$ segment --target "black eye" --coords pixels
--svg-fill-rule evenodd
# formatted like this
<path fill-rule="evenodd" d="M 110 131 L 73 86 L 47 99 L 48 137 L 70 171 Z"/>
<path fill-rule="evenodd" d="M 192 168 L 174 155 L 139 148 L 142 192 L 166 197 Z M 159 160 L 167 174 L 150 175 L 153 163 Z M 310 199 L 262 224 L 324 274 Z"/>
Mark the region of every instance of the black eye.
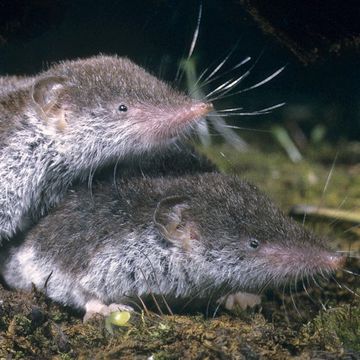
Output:
<path fill-rule="evenodd" d="M 259 245 L 259 241 L 256 239 L 251 239 L 249 243 L 249 244 L 251 248 L 256 249 Z"/>
<path fill-rule="evenodd" d="M 126 112 L 127 110 L 127 109 L 126 105 L 122 104 L 118 107 L 118 110 L 122 112 Z"/>

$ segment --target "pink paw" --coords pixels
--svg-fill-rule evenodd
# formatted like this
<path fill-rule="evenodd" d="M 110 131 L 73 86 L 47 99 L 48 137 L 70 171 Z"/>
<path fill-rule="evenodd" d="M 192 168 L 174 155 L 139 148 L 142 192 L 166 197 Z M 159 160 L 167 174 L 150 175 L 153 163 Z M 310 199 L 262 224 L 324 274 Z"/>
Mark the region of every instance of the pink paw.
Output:
<path fill-rule="evenodd" d="M 100 301 L 95 299 L 93 299 L 86 303 L 85 308 L 86 312 L 84 316 L 83 321 L 84 323 L 90 319 L 96 314 L 100 314 L 104 316 L 108 316 L 111 312 L 120 311 L 127 311 L 132 312 L 135 310 L 131 307 L 126 305 L 113 303 L 109 305 L 106 305 Z"/>

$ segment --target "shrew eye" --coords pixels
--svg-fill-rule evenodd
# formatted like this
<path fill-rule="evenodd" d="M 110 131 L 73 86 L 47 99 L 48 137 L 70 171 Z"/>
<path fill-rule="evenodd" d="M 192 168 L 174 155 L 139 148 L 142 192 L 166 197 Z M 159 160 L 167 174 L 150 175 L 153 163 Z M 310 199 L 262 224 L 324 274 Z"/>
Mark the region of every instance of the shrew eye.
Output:
<path fill-rule="evenodd" d="M 259 245 L 259 241 L 256 239 L 250 239 L 249 242 L 250 247 L 254 249 L 256 249 Z"/>
<path fill-rule="evenodd" d="M 128 110 L 126 105 L 122 104 L 118 107 L 118 110 L 121 112 L 126 112 Z"/>

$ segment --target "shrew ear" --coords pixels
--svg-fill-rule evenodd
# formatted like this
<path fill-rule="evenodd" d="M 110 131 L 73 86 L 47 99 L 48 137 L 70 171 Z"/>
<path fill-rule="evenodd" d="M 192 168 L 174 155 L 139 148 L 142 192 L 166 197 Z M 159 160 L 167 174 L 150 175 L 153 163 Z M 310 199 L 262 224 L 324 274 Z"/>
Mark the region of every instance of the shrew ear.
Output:
<path fill-rule="evenodd" d="M 55 126 L 58 130 L 62 130 L 66 127 L 65 110 L 64 104 L 62 103 L 61 99 L 66 89 L 66 78 L 58 76 L 48 76 L 50 77 L 45 77 L 38 80 L 33 84 L 31 91 L 31 96 L 35 104 L 38 115 L 50 126 Z"/>
<path fill-rule="evenodd" d="M 162 236 L 172 243 L 176 246 L 188 250 L 191 248 L 191 241 L 199 239 L 200 234 L 199 234 L 196 224 L 192 221 L 189 213 L 190 205 L 190 199 L 183 196 L 173 196 L 162 199 L 158 204 L 154 214 L 154 222 Z"/>

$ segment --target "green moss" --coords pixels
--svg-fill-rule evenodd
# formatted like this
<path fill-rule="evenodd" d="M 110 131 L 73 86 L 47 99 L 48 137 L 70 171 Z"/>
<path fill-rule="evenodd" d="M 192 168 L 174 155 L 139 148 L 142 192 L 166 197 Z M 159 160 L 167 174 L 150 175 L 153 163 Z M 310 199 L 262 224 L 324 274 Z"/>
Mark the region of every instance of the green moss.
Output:
<path fill-rule="evenodd" d="M 158 353 L 154 353 L 153 355 L 153 359 L 156 360 L 174 360 L 178 359 L 176 354 L 170 354 L 164 351 L 159 351 Z"/>
<path fill-rule="evenodd" d="M 325 348 L 330 351 L 338 351 L 343 348 L 347 351 L 360 352 L 360 308 L 359 304 L 353 305 L 345 304 L 319 313 L 310 324 L 305 327 L 306 330 L 312 334 L 312 341 L 313 343 L 315 338 L 317 343 L 322 343 Z"/>
<path fill-rule="evenodd" d="M 305 160 L 295 163 L 291 162 L 285 154 L 269 152 L 265 153 L 254 150 L 242 153 L 236 152 L 227 145 L 215 145 L 210 148 L 198 148 L 204 153 L 218 166 L 221 171 L 228 173 L 234 173 L 258 185 L 285 208 L 289 208 L 298 203 L 312 203 L 338 207 L 346 196 L 345 209 L 360 208 L 360 169 L 352 166 L 346 166 L 340 163 L 336 164 L 324 195 L 324 188 L 331 169 L 332 164 L 318 162 L 318 163 Z M 337 153 L 333 152 L 334 159 Z"/>

